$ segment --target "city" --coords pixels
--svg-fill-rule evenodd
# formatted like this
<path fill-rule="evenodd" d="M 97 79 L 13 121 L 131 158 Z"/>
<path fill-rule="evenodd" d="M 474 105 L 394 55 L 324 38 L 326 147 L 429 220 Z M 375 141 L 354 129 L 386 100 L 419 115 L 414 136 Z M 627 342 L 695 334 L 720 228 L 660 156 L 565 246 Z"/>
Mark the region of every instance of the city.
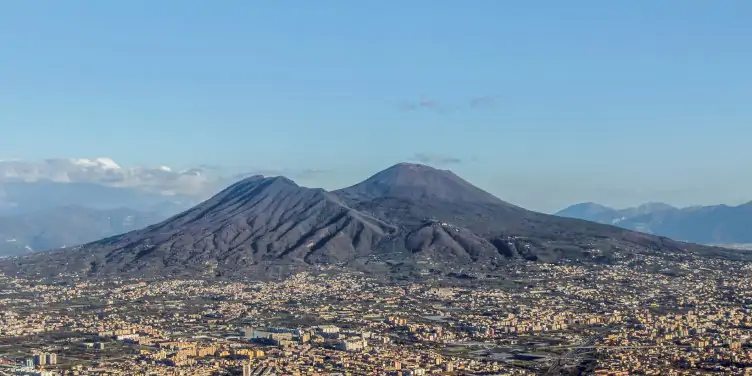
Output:
<path fill-rule="evenodd" d="M 274 281 L 144 280 L 76 281 L 48 284 L 30 279 L 2 277 L 0 295 L 0 374 L 35 375 L 395 375 L 454 374 L 476 375 L 631 374 L 680 375 L 711 373 L 742 375 L 752 372 L 752 282 L 748 277 L 752 264 L 695 258 L 673 263 L 646 255 L 610 265 L 559 265 L 524 262 L 509 263 L 503 277 L 476 278 L 472 280 L 433 278 L 410 282 L 386 281 L 327 267 Z"/>

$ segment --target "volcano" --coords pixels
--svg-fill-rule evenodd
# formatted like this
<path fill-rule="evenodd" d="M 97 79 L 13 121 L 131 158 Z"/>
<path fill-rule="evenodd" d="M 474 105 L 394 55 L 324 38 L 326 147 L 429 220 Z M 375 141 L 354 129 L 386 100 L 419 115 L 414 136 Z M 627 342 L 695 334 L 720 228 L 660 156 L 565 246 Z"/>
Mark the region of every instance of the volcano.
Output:
<path fill-rule="evenodd" d="M 240 276 L 256 278 L 310 268 L 332 266 L 355 269 L 371 273 L 392 273 L 421 270 L 436 273 L 451 273 L 457 270 L 493 271 L 506 263 L 520 260 L 550 262 L 609 262 L 615 255 L 633 252 L 678 257 L 689 254 L 728 258 L 739 257 L 738 252 L 690 244 L 595 223 L 533 212 L 506 202 L 464 180 L 452 172 L 417 164 L 400 163 L 384 170 L 355 185 L 335 191 L 302 187 L 288 178 L 255 176 L 236 183 L 194 208 L 147 228 L 68 249 L 47 252 L 0 262 L 3 272 L 45 276 L 74 274 L 93 276 L 161 276 L 187 274 L 195 276 Z"/>

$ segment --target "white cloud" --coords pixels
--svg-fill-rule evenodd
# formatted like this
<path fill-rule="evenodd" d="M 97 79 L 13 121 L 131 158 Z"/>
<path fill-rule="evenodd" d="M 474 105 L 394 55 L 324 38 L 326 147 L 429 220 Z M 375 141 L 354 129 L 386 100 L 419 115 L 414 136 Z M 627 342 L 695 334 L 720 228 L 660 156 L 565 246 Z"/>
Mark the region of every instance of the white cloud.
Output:
<path fill-rule="evenodd" d="M 83 158 L 84 159 L 74 159 L 70 160 L 73 164 L 87 168 L 97 168 L 105 170 L 119 170 L 122 168 L 110 158 L 97 158 L 92 160 Z"/>
<path fill-rule="evenodd" d="M 146 166 L 124 167 L 109 158 L 98 158 L 92 159 L 80 158 L 74 159 L 56 158 L 40 161 L 0 160 L 0 183 L 16 181 L 29 182 L 50 181 L 64 183 L 93 183 L 107 186 L 133 188 L 166 195 L 201 195 L 216 189 L 218 184 L 222 184 L 221 179 L 199 168 L 195 168 L 182 171 L 176 171 L 166 166 L 150 167 Z"/>

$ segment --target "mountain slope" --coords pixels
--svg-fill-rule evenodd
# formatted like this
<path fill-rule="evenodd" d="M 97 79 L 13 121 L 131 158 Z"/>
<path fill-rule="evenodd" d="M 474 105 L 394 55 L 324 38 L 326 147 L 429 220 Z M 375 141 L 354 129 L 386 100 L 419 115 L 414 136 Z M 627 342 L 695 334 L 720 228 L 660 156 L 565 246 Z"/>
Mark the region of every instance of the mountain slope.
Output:
<path fill-rule="evenodd" d="M 491 271 L 510 260 L 521 259 L 551 262 L 603 262 L 632 253 L 645 253 L 675 258 L 690 253 L 719 257 L 741 257 L 726 250 L 687 244 L 590 222 L 532 212 L 502 201 L 449 172 L 421 165 L 399 164 L 378 173 L 359 184 L 332 192 L 302 187 L 283 177 L 252 177 L 233 185 L 196 207 L 153 226 L 79 247 L 15 259 L 0 264 L 4 271 L 48 275 L 71 273 L 94 275 L 163 275 L 183 273 L 208 276 L 226 275 L 262 277 L 317 265 L 338 265 L 373 273 L 408 273 L 426 271 L 445 273 L 457 270 Z"/>
<path fill-rule="evenodd" d="M 90 244 L 78 249 L 54 252 L 43 256 L 51 265 L 57 265 L 56 270 L 83 271 L 99 274 L 135 273 L 140 274 L 161 274 L 188 270 L 233 272 L 254 265 L 270 261 L 278 261 L 292 266 L 319 263 L 336 263 L 355 254 L 366 253 L 386 234 L 393 230 L 387 224 L 357 212 L 344 205 L 337 197 L 323 190 L 300 187 L 288 179 L 281 177 L 268 178 L 252 177 L 231 186 L 205 202 L 183 213 L 150 227 Z M 77 256 L 70 262 L 72 253 Z"/>
<path fill-rule="evenodd" d="M 752 202 L 737 206 L 718 205 L 710 206 L 699 206 L 678 209 L 664 204 L 646 204 L 639 207 L 620 210 L 605 208 L 601 215 L 593 216 L 580 210 L 585 204 L 574 205 L 555 214 L 557 215 L 592 220 L 602 223 L 612 223 L 624 228 L 668 237 L 684 241 L 706 244 L 723 244 L 752 243 Z M 613 218 L 620 218 L 616 222 Z"/>
<path fill-rule="evenodd" d="M 470 234 L 486 241 L 474 248 L 474 253 L 482 255 L 487 265 L 495 265 L 509 258 L 520 258 L 553 262 L 566 258 L 584 259 L 597 250 L 606 257 L 614 250 L 638 246 L 652 252 L 660 249 L 671 252 L 702 251 L 695 246 L 676 242 L 669 239 L 649 236 L 591 222 L 548 215 L 527 210 L 505 202 L 475 187 L 450 172 L 419 165 L 399 164 L 373 176 L 361 183 L 333 192 L 339 196 L 347 198 L 354 208 L 390 223 L 398 223 L 404 237 L 427 223 L 439 223 L 446 227 L 453 228 L 455 233 Z M 422 183 L 425 175 L 431 176 L 430 180 L 439 183 L 428 185 Z M 402 250 L 417 254 L 421 249 L 406 247 Z M 411 193 L 411 187 L 415 187 L 419 194 Z"/>
<path fill-rule="evenodd" d="M 14 255 L 47 250 L 57 248 L 74 246 L 110 236 L 135 230 L 156 222 L 164 217 L 157 214 L 137 211 L 123 208 L 119 209 L 99 210 L 74 206 L 67 206 L 20 215 L 0 217 L 0 256 Z"/>

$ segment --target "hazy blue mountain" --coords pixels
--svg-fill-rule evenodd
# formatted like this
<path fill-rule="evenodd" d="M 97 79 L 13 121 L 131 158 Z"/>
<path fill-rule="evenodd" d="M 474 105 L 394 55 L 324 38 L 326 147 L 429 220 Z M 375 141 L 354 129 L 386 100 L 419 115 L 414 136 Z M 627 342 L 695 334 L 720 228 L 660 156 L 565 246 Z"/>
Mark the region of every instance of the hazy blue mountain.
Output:
<path fill-rule="evenodd" d="M 107 209 L 128 208 L 141 211 L 153 211 L 165 214 L 173 214 L 186 209 L 198 203 L 195 198 L 183 196 L 166 196 L 135 189 L 111 187 L 90 183 L 63 183 L 47 181 L 37 182 L 6 182 L 0 183 L 0 215 L 14 215 L 30 213 L 68 206 L 79 206 L 94 209 Z"/>
<path fill-rule="evenodd" d="M 638 207 L 619 210 L 596 204 L 588 203 L 573 205 L 556 213 L 556 215 L 575 218 L 616 225 L 624 228 L 668 237 L 679 240 L 705 244 L 721 244 L 728 245 L 752 243 L 752 202 L 737 206 L 720 205 L 706 206 L 698 206 L 683 208 L 676 208 L 666 204 L 658 203 L 645 204 Z"/>
<path fill-rule="evenodd" d="M 0 182 L 0 256 L 33 252 L 68 246 L 73 246 L 141 228 L 183 211 L 198 203 L 197 198 L 184 196 L 167 196 L 138 189 L 110 187 L 101 184 L 89 183 L 67 183 L 47 181 L 24 182 L 18 181 Z"/>
<path fill-rule="evenodd" d="M 576 218 L 601 223 L 605 223 L 610 224 L 616 219 L 621 217 L 618 210 L 598 204 L 590 202 L 586 202 L 570 206 L 555 213 L 555 215 L 565 217 Z"/>
<path fill-rule="evenodd" d="M 152 212 L 142 212 L 130 209 L 121 208 L 115 209 L 93 209 L 75 206 L 65 206 L 36 212 L 6 216 L 0 216 L 0 256 L 16 255 L 64 247 L 69 247 L 142 228 L 165 218 L 164 215 Z"/>
<path fill-rule="evenodd" d="M 560 216 L 580 219 L 607 224 L 617 224 L 622 221 L 637 216 L 658 212 L 675 210 L 676 208 L 668 204 L 657 202 L 646 203 L 639 206 L 622 209 L 616 209 L 595 203 L 589 202 L 572 205 L 555 213 L 555 215 Z"/>

